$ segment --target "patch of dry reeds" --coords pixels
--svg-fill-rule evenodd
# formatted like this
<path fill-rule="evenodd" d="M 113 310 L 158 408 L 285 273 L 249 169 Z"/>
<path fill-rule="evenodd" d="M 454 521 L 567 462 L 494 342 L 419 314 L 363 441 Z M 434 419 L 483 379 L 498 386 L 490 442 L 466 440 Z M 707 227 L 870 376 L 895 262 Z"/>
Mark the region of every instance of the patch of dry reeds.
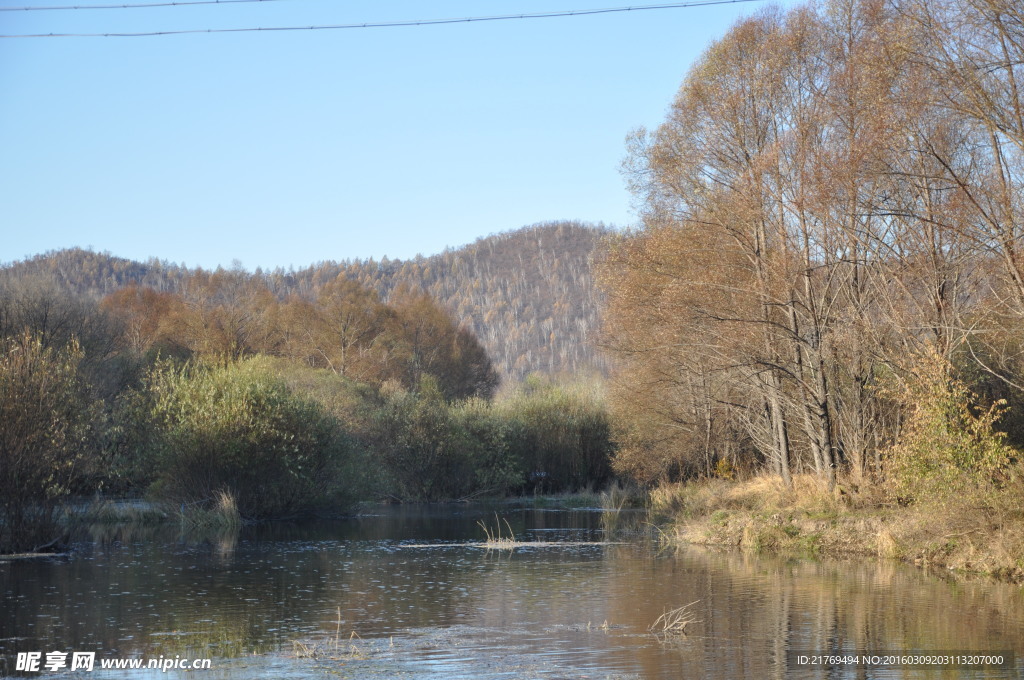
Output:
<path fill-rule="evenodd" d="M 700 600 L 666 611 L 653 622 L 648 630 L 657 637 L 662 640 L 686 635 L 686 629 L 688 625 L 699 622 L 691 609 Z"/>
<path fill-rule="evenodd" d="M 499 518 L 495 513 L 496 525 L 493 530 L 482 520 L 476 522 L 484 532 L 486 538 L 485 545 L 488 549 L 510 549 L 514 547 L 518 544 L 513 531 L 507 519 Z M 503 520 L 508 531 L 508 536 L 503 535 L 501 524 Z"/>

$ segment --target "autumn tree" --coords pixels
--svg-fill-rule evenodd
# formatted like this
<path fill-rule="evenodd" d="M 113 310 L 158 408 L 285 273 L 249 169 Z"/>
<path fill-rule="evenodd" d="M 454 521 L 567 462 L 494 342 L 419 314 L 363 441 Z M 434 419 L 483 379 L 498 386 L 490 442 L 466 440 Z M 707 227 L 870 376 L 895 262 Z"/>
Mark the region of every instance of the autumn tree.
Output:
<path fill-rule="evenodd" d="M 712 46 L 690 73 L 675 102 L 668 120 L 649 139 L 642 133 L 635 138 L 630 170 L 633 190 L 645 198 L 645 236 L 661 242 L 659 249 L 672 253 L 672 261 L 658 271 L 668 285 L 657 288 L 654 309 L 666 307 L 663 295 L 667 293 L 685 327 L 676 332 L 670 377 L 681 386 L 705 381 L 687 370 L 687 365 L 706 365 L 701 355 L 711 354 L 719 358 L 719 377 L 742 385 L 751 433 L 766 458 L 784 478 L 789 474 L 795 412 L 786 398 L 785 379 L 794 377 L 794 337 L 790 334 L 793 291 L 790 272 L 795 260 L 777 196 L 772 194 L 779 134 L 772 108 L 782 97 L 779 84 L 780 56 L 761 47 L 782 40 L 781 16 L 769 11 L 738 25 L 727 37 Z M 633 300 L 633 305 L 650 306 L 650 300 Z M 644 296 L 645 284 L 631 286 Z"/>
<path fill-rule="evenodd" d="M 401 285 L 420 289 L 432 297 L 482 344 L 500 376 L 513 382 L 538 369 L 548 374 L 605 373 L 607 359 L 595 349 L 601 297 L 594 284 L 590 263 L 601 237 L 610 231 L 604 225 L 559 220 L 486 236 L 469 245 L 407 260 L 383 259 L 324 261 L 299 270 L 278 268 L 247 273 L 237 272 L 266 288 L 281 306 L 264 308 L 268 317 L 287 313 L 288 300 L 315 301 L 322 290 L 342 277 L 376 293 L 384 301 Z M 47 253 L 5 267 L 16 278 L 40 274 L 53 277 L 74 294 L 98 299 L 133 285 L 145 290 L 190 297 L 195 293 L 193 276 L 214 274 L 151 258 L 143 263 L 75 248 Z M 197 324 L 194 316 L 175 338 L 188 353 L 185 330 Z M 205 334 L 201 320 L 191 334 L 198 338 Z M 294 334 L 287 338 L 270 338 L 275 344 L 298 339 Z M 273 350 L 291 356 L 292 351 L 280 346 Z M 206 328 L 216 332 L 217 324 L 211 323 Z M 175 313 L 167 317 L 177 320 L 181 317 Z M 270 321 L 280 327 L 284 320 Z"/>
<path fill-rule="evenodd" d="M 497 387 L 498 377 L 485 350 L 469 330 L 458 326 L 451 316 L 428 295 L 410 288 L 403 287 L 394 292 L 389 303 L 395 313 L 391 322 L 390 339 L 391 353 L 389 360 L 393 375 L 409 388 L 416 388 L 424 375 L 430 375 L 437 379 L 441 393 L 448 399 L 457 399 L 475 396 L 489 398 Z"/>
<path fill-rule="evenodd" d="M 122 322 L 125 343 L 128 348 L 140 355 L 152 354 L 183 355 L 189 351 L 175 334 L 178 321 L 184 312 L 184 304 L 180 297 L 172 293 L 159 291 L 149 288 L 131 285 L 114 292 L 104 298 L 100 306 Z"/>
<path fill-rule="evenodd" d="M 301 359 L 311 366 L 326 368 L 341 376 L 359 380 L 372 380 L 380 377 L 378 368 L 385 358 L 386 350 L 382 337 L 386 334 L 392 313 L 373 291 L 341 275 L 321 287 L 315 301 L 292 296 L 282 308 L 286 339 L 285 354 Z"/>
<path fill-rule="evenodd" d="M 867 0 L 840 0 L 827 6 L 765 11 L 743 21 L 709 49 L 688 75 L 665 123 L 650 135 L 643 131 L 633 137 L 626 173 L 643 206 L 643 229 L 613 246 L 601 270 L 610 297 L 606 319 L 609 345 L 620 363 L 616 399 L 654 442 L 672 432 L 690 459 L 722 457 L 725 443 L 715 444 L 715 412 L 744 429 L 747 440 L 770 468 L 786 479 L 791 468 L 812 470 L 832 486 L 841 467 L 861 476 L 881 473 L 881 452 L 897 432 L 893 406 L 876 391 L 880 371 L 907 372 L 937 348 L 948 359 L 965 347 L 996 252 L 1008 263 L 1013 238 L 974 215 L 983 202 L 969 192 L 1010 152 L 993 141 L 988 148 L 958 126 L 970 107 L 949 123 L 936 74 L 948 71 L 935 35 L 920 31 L 920 7 Z M 1016 73 L 1002 67 L 1004 101 Z M 990 45 L 1009 28 L 990 29 Z M 1004 196 L 1011 181 L 996 179 Z M 987 21 L 1010 17 L 991 10 Z"/>
<path fill-rule="evenodd" d="M 125 355 L 123 328 L 119 319 L 98 305 L 95 300 L 66 289 L 52 276 L 42 275 L 18 277 L 8 274 L 0 277 L 0 338 L 19 338 L 26 332 L 32 333 L 46 349 L 61 350 L 73 341 L 81 348 L 80 367 L 92 389 L 103 397 L 110 397 L 131 380 L 137 369 L 132 358 Z"/>
<path fill-rule="evenodd" d="M 180 295 L 183 302 L 182 310 L 172 321 L 172 332 L 178 341 L 200 356 L 229 361 L 262 352 L 274 351 L 279 341 L 272 315 L 278 302 L 264 284 L 240 270 L 226 270 L 219 268 L 215 272 L 196 271 L 184 281 Z"/>

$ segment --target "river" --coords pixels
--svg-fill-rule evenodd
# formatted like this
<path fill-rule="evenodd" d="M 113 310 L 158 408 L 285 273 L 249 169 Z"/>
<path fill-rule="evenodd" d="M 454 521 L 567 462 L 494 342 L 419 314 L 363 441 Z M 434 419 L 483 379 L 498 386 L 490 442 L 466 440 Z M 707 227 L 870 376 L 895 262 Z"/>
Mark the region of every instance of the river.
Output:
<path fill-rule="evenodd" d="M 24 677 L 189 678 L 202 680 L 256 678 L 656 678 L 1024 678 L 1024 588 L 982 580 L 955 580 L 891 561 L 786 558 L 690 547 L 667 551 L 656 542 L 641 512 L 479 505 L 375 506 L 357 518 L 305 524 L 273 524 L 202 536 L 168 527 L 95 527 L 77 537 L 70 555 L 57 558 L 0 561 L 0 675 Z M 16 670 L 18 652 L 55 652 L 95 652 L 95 670 L 69 672 L 69 664 L 33 673 Z M 133 659 L 168 661 L 210 658 L 210 670 L 99 670 L 102 660 Z M 977 668 L 971 659 L 912 667 L 885 655 L 985 655 L 1008 655 L 1001 665 Z M 664 612 L 687 605 L 684 633 L 657 636 L 648 630 Z M 519 543 L 514 548 L 488 549 L 479 521 L 494 531 L 498 517 Z M 826 668 L 808 665 L 824 654 L 845 657 Z M 880 657 L 851 664 L 854 654 Z"/>

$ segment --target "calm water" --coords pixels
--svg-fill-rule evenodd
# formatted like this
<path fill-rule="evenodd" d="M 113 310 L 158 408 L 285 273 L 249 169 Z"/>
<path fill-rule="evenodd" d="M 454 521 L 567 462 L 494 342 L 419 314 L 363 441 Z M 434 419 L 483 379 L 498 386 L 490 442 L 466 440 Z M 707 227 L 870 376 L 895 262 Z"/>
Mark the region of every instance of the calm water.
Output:
<path fill-rule="evenodd" d="M 381 507 L 358 519 L 302 526 L 280 525 L 245 529 L 229 535 L 183 536 L 168 528 L 137 530 L 96 529 L 82 538 L 69 558 L 0 562 L 0 675 L 13 675 L 17 651 L 95 651 L 98 658 L 212 657 L 212 670 L 186 673 L 150 671 L 77 672 L 72 677 L 307 678 L 361 677 L 452 678 L 813 678 L 1024 677 L 1024 589 L 1006 584 L 949 581 L 891 562 L 786 560 L 693 548 L 667 552 L 635 533 L 611 530 L 643 522 L 638 514 L 498 508 L 520 540 L 555 544 L 489 552 L 481 546 L 480 519 L 494 526 L 495 509 L 479 506 Z M 829 671 L 796 669 L 786 652 L 814 654 L 842 651 L 1016 651 L 1014 667 L 976 672 L 879 667 Z M 664 610 L 690 603 L 695 620 L 683 636 L 661 641 L 647 629 Z M 60 673 L 43 671 L 33 677 L 58 677 Z"/>

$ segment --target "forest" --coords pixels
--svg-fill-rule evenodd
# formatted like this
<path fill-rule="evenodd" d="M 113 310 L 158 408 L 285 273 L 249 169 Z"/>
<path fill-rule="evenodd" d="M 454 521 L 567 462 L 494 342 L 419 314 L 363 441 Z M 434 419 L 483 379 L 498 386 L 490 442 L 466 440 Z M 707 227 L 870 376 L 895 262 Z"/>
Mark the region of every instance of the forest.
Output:
<path fill-rule="evenodd" d="M 621 429 L 615 470 L 647 482 L 768 475 L 783 497 L 795 487 L 824 489 L 830 508 L 928 508 L 956 525 L 932 532 L 937 538 L 984 532 L 1007 539 L 1010 567 L 1024 568 L 1021 446 L 1024 442 L 1024 250 L 1024 101 L 1024 10 L 1009 0 L 840 0 L 821 4 L 759 11 L 712 44 L 689 72 L 661 126 L 632 134 L 624 172 L 643 209 L 641 226 L 617 238 L 601 264 L 599 278 L 608 296 L 604 331 L 617 368 L 610 392 Z"/>
<path fill-rule="evenodd" d="M 402 259 L 324 261 L 299 269 L 254 270 L 253 274 L 278 300 L 315 298 L 326 284 L 335 285 L 340 275 L 373 291 L 386 303 L 396 291 L 412 289 L 422 291 L 438 302 L 459 324 L 474 333 L 487 352 L 499 376 L 508 383 L 517 382 L 536 371 L 551 375 L 600 375 L 607 372 L 607 362 L 595 343 L 599 335 L 600 295 L 592 279 L 592 261 L 602 241 L 612 230 L 601 225 L 564 221 L 538 224 L 477 239 L 474 243 L 430 256 Z M 163 293 L 185 293 L 184 286 L 193 271 L 186 266 L 156 259 L 138 262 L 77 247 L 42 254 L 6 266 L 7 275 L 17 277 L 43 275 L 75 294 L 97 299 L 130 285 Z"/>
<path fill-rule="evenodd" d="M 604 482 L 610 475 L 610 423 L 596 384 L 553 381 L 537 374 L 494 397 L 501 379 L 476 336 L 423 290 L 398 284 L 384 303 L 375 291 L 340 273 L 304 294 L 274 290 L 268 278 L 240 270 L 174 270 L 174 291 L 130 283 L 101 296 L 75 291 L 51 271 L 24 272 L 8 267 L 0 278 L 0 461 L 0 551 L 37 551 L 62 540 L 62 514 L 69 500 L 99 495 L 141 497 L 179 511 L 188 522 L 249 521 L 347 513 L 361 500 L 431 501 L 513 493 L 563 491 Z"/>

